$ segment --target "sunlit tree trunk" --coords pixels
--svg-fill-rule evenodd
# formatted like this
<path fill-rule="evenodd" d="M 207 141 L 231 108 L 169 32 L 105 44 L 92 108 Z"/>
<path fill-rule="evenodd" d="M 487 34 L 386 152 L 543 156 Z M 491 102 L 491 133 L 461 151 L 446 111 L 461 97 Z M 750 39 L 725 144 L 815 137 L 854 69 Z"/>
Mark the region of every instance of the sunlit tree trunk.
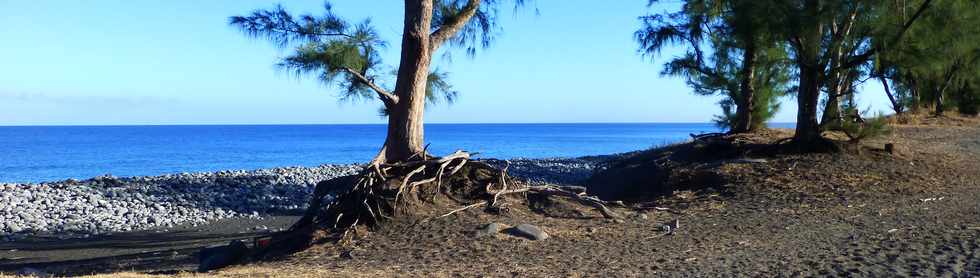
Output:
<path fill-rule="evenodd" d="M 892 92 L 888 82 L 887 78 L 883 76 L 878 76 L 879 80 L 889 100 L 892 105 L 894 111 L 898 114 L 903 114 L 904 110 L 903 104 L 901 104 Z"/>
<path fill-rule="evenodd" d="M 415 155 L 423 155 L 424 135 L 423 123 L 426 85 L 431 59 L 430 37 L 429 33 L 433 14 L 432 0 L 405 0 L 405 14 L 400 63 L 394 93 L 400 100 L 389 109 L 386 145 L 383 154 L 382 161 L 404 161 Z"/>
<path fill-rule="evenodd" d="M 837 126 L 840 122 L 842 118 L 842 112 L 840 108 L 841 107 L 839 98 L 840 94 L 840 87 L 834 84 L 831 84 L 831 88 L 828 92 L 828 97 L 826 103 L 824 107 L 821 121 L 821 125 L 825 128 L 832 129 Z"/>

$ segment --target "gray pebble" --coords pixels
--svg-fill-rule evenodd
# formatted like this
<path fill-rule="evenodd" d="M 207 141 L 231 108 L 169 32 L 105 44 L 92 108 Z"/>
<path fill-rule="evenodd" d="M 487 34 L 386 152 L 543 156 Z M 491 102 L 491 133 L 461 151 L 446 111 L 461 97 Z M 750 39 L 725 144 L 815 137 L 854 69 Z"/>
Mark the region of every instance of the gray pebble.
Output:
<path fill-rule="evenodd" d="M 291 167 L 245 171 L 240 170 L 205 173 L 186 173 L 139 177 L 119 177 L 104 175 L 90 179 L 28 184 L 0 184 L 0 239 L 11 241 L 42 234 L 68 238 L 92 234 L 147 230 L 185 224 L 196 225 L 227 218 L 250 218 L 257 219 L 266 214 L 305 209 L 309 196 L 318 182 L 336 177 L 355 174 L 363 168 L 359 165 L 324 165 L 316 167 Z M 597 161 L 573 158 L 569 159 L 512 159 L 509 174 L 525 180 L 567 184 L 579 184 L 593 172 Z M 504 163 L 499 160 L 486 160 L 494 165 Z"/>
<path fill-rule="evenodd" d="M 521 224 L 513 228 L 509 229 L 508 228 L 508 232 L 513 235 L 533 240 L 542 240 L 546 239 L 550 237 L 548 234 L 538 227 L 534 225 L 528 224 Z"/>

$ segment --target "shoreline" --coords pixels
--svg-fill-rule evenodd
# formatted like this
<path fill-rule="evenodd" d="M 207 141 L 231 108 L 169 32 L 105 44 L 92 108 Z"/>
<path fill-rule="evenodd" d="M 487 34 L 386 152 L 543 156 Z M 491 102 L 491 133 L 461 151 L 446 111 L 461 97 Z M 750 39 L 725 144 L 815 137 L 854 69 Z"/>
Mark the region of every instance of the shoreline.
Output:
<path fill-rule="evenodd" d="M 304 210 L 315 185 L 321 181 L 356 173 L 363 168 L 358 164 L 327 164 L 314 167 L 287 167 L 252 170 L 231 170 L 129 177 L 99 176 L 84 180 L 69 179 L 61 181 L 33 183 L 0 183 L 0 227 L 0 241 L 18 241 L 33 237 L 82 238 L 125 232 L 158 230 L 163 231 L 177 227 L 206 225 L 220 220 L 235 219 L 261 220 L 268 217 L 296 215 Z M 577 184 L 588 178 L 597 165 L 620 154 L 571 158 L 510 159 L 509 173 L 515 177 L 534 182 Z M 504 166 L 506 160 L 492 159 L 481 159 L 491 165 Z"/>

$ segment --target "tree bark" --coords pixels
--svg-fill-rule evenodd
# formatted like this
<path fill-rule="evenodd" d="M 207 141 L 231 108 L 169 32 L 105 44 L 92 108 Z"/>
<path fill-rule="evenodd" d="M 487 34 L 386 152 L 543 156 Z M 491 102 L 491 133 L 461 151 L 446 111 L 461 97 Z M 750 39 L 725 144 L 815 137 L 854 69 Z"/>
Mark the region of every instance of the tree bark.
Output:
<path fill-rule="evenodd" d="M 732 129 L 732 133 L 742 133 L 751 131 L 756 128 L 753 123 L 754 106 L 755 102 L 754 98 L 755 90 L 753 82 L 755 78 L 756 56 L 756 45 L 750 39 L 747 44 L 743 54 L 742 73 L 742 78 L 740 86 L 740 95 L 737 100 L 736 115 L 736 122 Z"/>
<path fill-rule="evenodd" d="M 433 0 L 405 0 L 405 14 L 400 63 L 394 93 L 398 98 L 399 102 L 391 107 L 388 119 L 388 131 L 384 151 L 384 161 L 391 162 L 408 160 L 416 155 L 423 155 L 424 135 L 423 123 L 426 85 L 428 77 L 432 48 L 429 34 L 433 13 Z"/>
<path fill-rule="evenodd" d="M 830 62 L 830 69 L 827 90 L 828 96 L 821 121 L 822 128 L 835 128 L 839 126 L 843 119 L 840 102 L 840 98 L 845 89 L 844 87 L 849 81 L 843 71 L 847 71 L 849 76 L 852 69 L 839 67 L 848 53 L 845 49 L 845 45 L 857 14 L 857 10 L 853 9 L 845 20 L 839 24 L 835 22 L 832 27 L 834 33 L 832 46 L 828 51 L 832 54 Z"/>
<path fill-rule="evenodd" d="M 914 114 L 919 112 L 919 108 L 921 107 L 921 103 L 919 90 L 917 81 L 913 75 L 910 72 L 907 76 L 907 80 L 909 87 L 910 92 L 911 104 L 910 111 Z"/>
<path fill-rule="evenodd" d="M 883 76 L 878 76 L 879 80 L 882 85 L 884 90 L 892 105 L 893 110 L 898 114 L 902 114 L 904 111 L 903 105 L 899 103 L 897 99 L 891 91 L 887 78 Z"/>
<path fill-rule="evenodd" d="M 798 94 L 798 109 L 797 124 L 794 137 L 795 141 L 805 144 L 822 139 L 821 136 L 820 126 L 817 121 L 817 110 L 820 91 L 820 75 L 819 70 L 812 65 L 800 65 L 800 72 Z"/>
<path fill-rule="evenodd" d="M 936 91 L 935 102 L 935 114 L 938 116 L 942 116 L 944 113 L 944 95 L 947 89 L 950 85 L 960 66 L 960 60 L 955 60 L 951 68 L 945 73 L 943 82 L 940 86 Z"/>
<path fill-rule="evenodd" d="M 837 124 L 839 124 L 842 119 L 842 112 L 840 108 L 841 107 L 839 97 L 841 92 L 840 87 L 835 84 L 831 84 L 831 88 L 828 92 L 828 97 L 824 108 L 822 117 L 821 122 L 821 127 L 831 129 L 835 128 Z"/>
<path fill-rule="evenodd" d="M 944 113 L 944 97 L 945 85 L 944 88 L 941 88 L 937 90 L 935 98 L 935 114 L 938 116 L 942 116 Z"/>
<path fill-rule="evenodd" d="M 799 68 L 798 105 L 797 123 L 793 141 L 801 146 L 810 147 L 823 141 L 819 124 L 817 120 L 817 110 L 822 78 L 822 72 L 824 68 L 819 61 L 823 32 L 820 12 L 821 4 L 819 0 L 807 0 L 804 4 L 803 16 L 810 20 L 805 20 L 796 39 L 795 46 L 797 53 L 797 64 Z"/>

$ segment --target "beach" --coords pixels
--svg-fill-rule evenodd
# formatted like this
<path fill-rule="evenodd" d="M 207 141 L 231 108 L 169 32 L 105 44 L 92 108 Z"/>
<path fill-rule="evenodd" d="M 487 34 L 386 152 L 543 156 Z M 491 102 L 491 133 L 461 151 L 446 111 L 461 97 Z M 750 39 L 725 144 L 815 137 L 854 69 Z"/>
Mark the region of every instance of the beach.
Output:
<path fill-rule="evenodd" d="M 218 276 L 249 276 L 281 273 L 287 276 L 430 276 L 494 274 L 500 275 L 559 276 L 598 270 L 613 276 L 710 276 L 726 273 L 738 276 L 803 275 L 875 275 L 889 273 L 931 276 L 980 274 L 980 236 L 977 159 L 980 149 L 979 132 L 973 123 L 966 126 L 898 126 L 892 135 L 867 142 L 863 146 L 899 145 L 894 155 L 871 150 L 863 153 L 784 155 L 762 159 L 728 159 L 697 162 L 671 161 L 681 180 L 686 168 L 723 177 L 724 183 L 706 186 L 685 182 L 673 192 L 614 210 L 623 218 L 606 220 L 594 210 L 562 206 L 537 210 L 516 209 L 500 215 L 485 215 L 473 210 L 419 225 L 404 222 L 359 236 L 354 250 L 339 244 L 318 245 L 285 258 L 239 266 L 211 274 Z M 275 214 L 263 209 L 253 218 L 248 204 L 233 215 L 197 223 L 187 222 L 170 227 L 150 226 L 132 231 L 79 237 L 35 236 L 0 243 L 0 272 L 15 273 L 31 270 L 70 275 L 136 270 L 141 273 L 180 274 L 196 269 L 199 248 L 240 240 L 246 241 L 290 226 L 297 214 Z M 570 159 L 510 160 L 509 172 L 530 181 L 578 184 L 609 163 L 643 156 L 639 152 Z M 240 180 L 259 179 L 279 180 L 279 186 L 357 170 L 356 165 L 289 168 L 297 173 L 269 178 L 287 170 L 177 175 L 133 180 L 192 180 L 222 180 L 215 177 L 234 175 Z M 488 223 L 500 223 L 506 227 L 530 222 L 550 235 L 549 239 L 533 241 L 507 235 L 483 236 L 479 231 Z M 277 207 L 287 211 L 306 202 L 301 193 L 309 186 L 295 186 L 296 198 L 282 198 Z M 745 138 L 749 141 L 783 137 L 788 131 L 777 131 Z M 656 154 L 691 145 L 687 143 L 650 150 Z M 221 182 L 222 186 L 245 189 L 251 187 Z M 500 167 L 509 163 L 502 161 L 487 161 Z M 664 226 L 676 227 L 666 234 Z M 484 264 L 489 259 L 500 264 Z"/>
<path fill-rule="evenodd" d="M 341 165 L 324 165 L 316 167 L 293 167 L 266 169 L 172 174 L 148 177 L 124 177 L 102 176 L 84 180 L 70 180 L 32 184 L 0 184 L 0 229 L 0 241 L 13 241 L 40 236 L 68 239 L 134 231 L 155 230 L 166 232 L 178 226 L 196 226 L 227 219 L 260 219 L 272 217 L 300 215 L 305 210 L 314 187 L 318 182 L 359 172 L 363 166 L 356 164 Z M 491 163 L 502 166 L 509 162 L 511 174 L 529 181 L 568 184 L 576 184 L 588 178 L 595 166 L 611 156 L 577 158 L 487 160 Z M 242 232 L 263 231 L 277 231 L 284 227 L 243 227 Z"/>

